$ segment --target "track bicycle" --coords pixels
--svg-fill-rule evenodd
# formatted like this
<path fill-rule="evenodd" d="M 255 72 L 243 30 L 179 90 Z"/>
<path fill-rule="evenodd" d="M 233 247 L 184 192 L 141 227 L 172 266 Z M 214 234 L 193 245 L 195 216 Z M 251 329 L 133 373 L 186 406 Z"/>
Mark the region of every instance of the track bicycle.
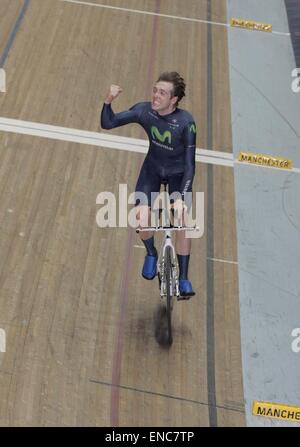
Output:
<path fill-rule="evenodd" d="M 199 227 L 175 226 L 171 225 L 167 226 L 152 226 L 140 228 L 135 231 L 138 233 L 143 231 L 160 232 L 164 232 L 164 237 L 158 258 L 157 266 L 160 295 L 162 304 L 162 308 L 166 321 L 166 334 L 163 335 L 163 342 L 171 345 L 173 341 L 172 330 L 172 313 L 174 302 L 174 297 L 178 300 L 186 300 L 190 297 L 181 297 L 179 287 L 179 269 L 175 249 L 172 240 L 172 233 L 175 231 L 197 231 Z M 159 215 L 163 210 L 159 209 Z M 162 183 L 165 185 L 165 192 L 166 190 L 166 183 Z"/>

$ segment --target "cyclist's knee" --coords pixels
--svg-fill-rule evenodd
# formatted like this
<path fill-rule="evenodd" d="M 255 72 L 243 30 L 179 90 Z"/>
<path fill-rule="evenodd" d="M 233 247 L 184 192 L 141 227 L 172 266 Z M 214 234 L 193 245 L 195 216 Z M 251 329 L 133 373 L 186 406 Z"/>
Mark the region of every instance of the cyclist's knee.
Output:
<path fill-rule="evenodd" d="M 145 227 L 149 226 L 150 214 L 150 207 L 146 205 L 138 205 L 136 209 L 136 215 L 137 227 Z"/>

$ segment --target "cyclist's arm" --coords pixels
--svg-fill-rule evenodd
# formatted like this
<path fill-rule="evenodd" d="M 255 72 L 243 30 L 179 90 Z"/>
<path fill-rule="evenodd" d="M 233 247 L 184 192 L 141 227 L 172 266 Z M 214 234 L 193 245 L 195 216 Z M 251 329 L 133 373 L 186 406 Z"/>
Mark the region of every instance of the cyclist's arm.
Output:
<path fill-rule="evenodd" d="M 192 192 L 192 185 L 195 173 L 195 164 L 196 142 L 196 127 L 194 122 L 191 122 L 185 127 L 183 136 L 184 140 L 185 152 L 185 165 L 183 179 L 182 179 L 180 191 L 184 201 L 184 196 L 186 192 Z"/>
<path fill-rule="evenodd" d="M 132 107 L 127 111 L 121 112 L 115 114 L 112 109 L 111 104 L 104 103 L 101 114 L 101 127 L 104 129 L 110 129 L 121 126 L 131 123 L 139 123 L 139 118 L 141 110 L 141 105 L 137 104 Z"/>

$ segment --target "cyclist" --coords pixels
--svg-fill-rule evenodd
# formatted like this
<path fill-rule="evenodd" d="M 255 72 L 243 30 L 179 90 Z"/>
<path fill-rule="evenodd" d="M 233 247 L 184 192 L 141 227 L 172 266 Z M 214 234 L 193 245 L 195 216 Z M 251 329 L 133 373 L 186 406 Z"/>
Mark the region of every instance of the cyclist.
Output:
<path fill-rule="evenodd" d="M 149 138 L 149 149 L 141 169 L 136 186 L 136 192 L 144 192 L 147 197 L 147 204 L 142 204 L 138 199 L 136 203 L 140 212 L 145 212 L 145 206 L 149 210 L 153 204 L 151 200 L 151 192 L 159 192 L 162 181 L 167 179 L 169 186 L 169 194 L 179 192 L 183 202 L 186 193 L 192 191 L 192 186 L 195 170 L 196 126 L 192 115 L 183 109 L 178 108 L 179 101 L 185 96 L 185 81 L 177 72 L 164 72 L 159 77 L 153 88 L 152 102 L 141 102 L 136 104 L 127 111 L 115 114 L 112 109 L 111 104 L 123 90 L 119 85 L 111 85 L 105 98 L 101 114 L 101 128 L 106 129 L 112 129 L 130 123 L 138 123 L 143 127 Z M 191 247 L 191 240 L 185 236 L 185 231 L 176 232 L 176 251 L 179 267 L 179 288 L 181 297 L 189 297 L 195 295 L 192 285 L 188 277 L 188 271 Z M 146 279 L 150 280 L 154 278 L 157 272 L 157 251 L 155 247 L 153 233 L 147 232 L 140 232 L 140 237 L 147 251 L 141 275 Z M 177 199 L 174 205 L 175 209 L 182 209 L 182 201 Z"/>

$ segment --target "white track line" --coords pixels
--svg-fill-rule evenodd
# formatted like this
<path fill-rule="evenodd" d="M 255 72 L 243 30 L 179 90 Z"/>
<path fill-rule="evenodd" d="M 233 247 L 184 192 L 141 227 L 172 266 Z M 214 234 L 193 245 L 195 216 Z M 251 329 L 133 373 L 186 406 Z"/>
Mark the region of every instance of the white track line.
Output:
<path fill-rule="evenodd" d="M 5 118 L 0 118 L 0 131 L 9 132 L 20 134 L 40 137 L 89 145 L 97 146 L 103 148 L 109 148 L 147 154 L 149 145 L 148 140 L 138 139 L 114 135 L 106 134 L 98 132 L 93 132 L 44 124 Z M 201 162 L 232 167 L 234 162 L 232 154 L 222 152 L 205 150 L 197 148 L 196 161 Z"/>
<path fill-rule="evenodd" d="M 287 173 L 290 172 L 296 173 L 300 173 L 300 168 L 294 168 L 294 167 L 291 169 L 282 169 L 271 166 L 266 166 L 249 163 L 243 162 L 236 159 L 234 162 L 235 165 L 242 165 L 250 167 L 255 167 L 264 168 L 269 170 L 284 171 Z"/>
<path fill-rule="evenodd" d="M 215 258 L 207 257 L 207 259 L 215 262 L 219 262 L 229 264 L 238 265 L 238 262 Z M 134 248 L 138 248 L 145 249 L 144 245 L 134 245 Z"/>
<path fill-rule="evenodd" d="M 58 0 L 67 3 L 77 4 L 96 7 L 101 8 L 116 10 L 120 11 L 133 13 L 160 17 L 169 18 L 173 19 L 198 23 L 211 24 L 227 27 L 230 26 L 226 23 L 216 22 L 193 18 L 177 16 L 165 14 L 146 11 L 142 10 L 132 9 L 107 5 L 93 3 L 91 2 L 85 2 L 78 0 Z"/>
<path fill-rule="evenodd" d="M 208 257 L 207 259 L 215 262 L 219 262 L 224 263 L 233 264 L 237 265 L 239 263 L 235 261 L 230 261 L 216 258 L 212 258 Z"/>
<path fill-rule="evenodd" d="M 286 36 L 290 36 L 292 34 L 283 32 L 276 31 L 272 31 L 272 34 L 282 35 Z"/>
<path fill-rule="evenodd" d="M 0 131 L 52 139 L 77 143 L 81 144 L 127 151 L 146 154 L 148 151 L 149 144 L 148 140 L 132 138 L 109 134 L 98 132 L 94 132 L 45 124 L 0 117 Z M 236 164 L 241 164 L 248 166 L 279 170 L 278 168 L 257 165 L 253 165 L 235 160 L 232 153 L 196 148 L 196 161 L 199 162 L 228 167 L 232 167 Z M 300 168 L 294 168 L 284 171 L 291 172 L 300 173 Z"/>
<path fill-rule="evenodd" d="M 223 259 L 213 258 L 207 257 L 207 259 L 215 262 L 219 262 L 229 264 L 238 265 L 238 262 L 234 261 L 225 260 Z M 145 249 L 144 245 L 134 245 L 134 248 L 138 248 Z"/>
<path fill-rule="evenodd" d="M 190 22 L 208 24 L 226 27 L 231 28 L 231 25 L 227 23 L 208 21 L 194 18 L 177 16 L 165 14 L 146 11 L 121 7 L 112 6 L 108 5 L 94 3 L 90 2 L 86 2 L 78 0 L 58 0 L 65 3 L 76 4 L 87 6 L 91 6 L 95 7 L 108 9 L 139 14 L 161 17 Z M 281 35 L 290 36 L 290 33 L 286 33 L 277 31 L 272 31 L 273 34 L 277 34 Z"/>

